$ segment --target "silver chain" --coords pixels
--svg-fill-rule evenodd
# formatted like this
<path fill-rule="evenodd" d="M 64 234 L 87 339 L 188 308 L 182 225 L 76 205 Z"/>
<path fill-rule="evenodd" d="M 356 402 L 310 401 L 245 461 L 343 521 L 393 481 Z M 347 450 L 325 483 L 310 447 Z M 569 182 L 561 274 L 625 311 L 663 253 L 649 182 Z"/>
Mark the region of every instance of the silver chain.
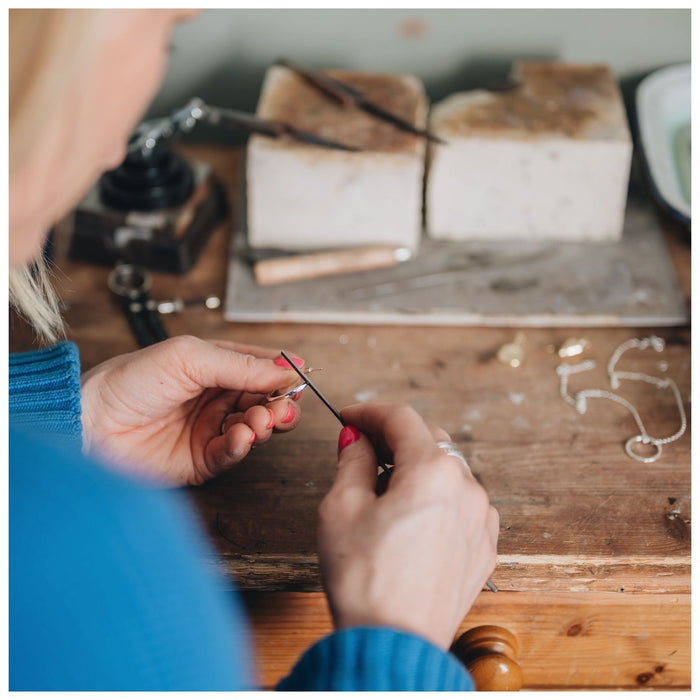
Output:
<path fill-rule="evenodd" d="M 622 355 L 628 350 L 633 348 L 643 350 L 651 348 L 660 353 L 665 347 L 664 340 L 656 335 L 640 339 L 634 338 L 620 344 L 612 354 L 607 366 L 607 371 L 611 387 L 616 390 L 620 387 L 620 379 L 643 381 L 662 389 L 671 388 L 677 404 L 681 422 L 680 428 L 672 435 L 661 438 L 656 438 L 649 435 L 637 410 L 628 400 L 610 391 L 602 389 L 585 389 L 571 396 L 568 390 L 568 380 L 570 375 L 590 370 L 597 365 L 594 361 L 588 360 L 575 364 L 562 363 L 555 369 L 560 378 L 560 397 L 582 414 L 586 413 L 588 398 L 603 398 L 611 400 L 625 407 L 632 414 L 640 433 L 628 439 L 625 444 L 625 452 L 632 458 L 644 463 L 655 462 L 661 455 L 663 445 L 679 439 L 684 433 L 687 427 L 687 421 L 681 395 L 676 383 L 670 378 L 663 379 L 637 372 L 617 371 L 615 368 Z M 644 457 L 634 452 L 633 445 L 639 443 L 656 447 L 656 452 L 649 456 Z"/>

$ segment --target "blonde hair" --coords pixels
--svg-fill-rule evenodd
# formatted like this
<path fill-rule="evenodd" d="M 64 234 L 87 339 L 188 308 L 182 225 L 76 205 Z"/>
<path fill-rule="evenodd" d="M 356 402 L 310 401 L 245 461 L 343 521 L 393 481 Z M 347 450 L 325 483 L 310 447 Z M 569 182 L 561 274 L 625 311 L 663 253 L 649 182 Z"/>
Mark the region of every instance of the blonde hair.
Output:
<path fill-rule="evenodd" d="M 29 265 L 9 271 L 9 301 L 15 310 L 31 324 L 40 339 L 52 343 L 65 336 L 65 329 L 63 320 L 61 316 L 58 297 L 50 281 L 48 267 L 43 258 Z"/>
<path fill-rule="evenodd" d="M 62 10 L 10 9 L 9 14 L 9 173 L 10 179 L 30 156 L 36 135 L 49 125 L 56 103 L 75 79 L 86 59 L 91 25 L 102 15 L 102 10 Z M 56 294 L 51 284 L 48 266 L 42 256 L 24 268 L 9 270 L 9 300 L 11 305 L 32 324 L 39 338 L 52 343 L 64 334 L 64 326 Z"/>

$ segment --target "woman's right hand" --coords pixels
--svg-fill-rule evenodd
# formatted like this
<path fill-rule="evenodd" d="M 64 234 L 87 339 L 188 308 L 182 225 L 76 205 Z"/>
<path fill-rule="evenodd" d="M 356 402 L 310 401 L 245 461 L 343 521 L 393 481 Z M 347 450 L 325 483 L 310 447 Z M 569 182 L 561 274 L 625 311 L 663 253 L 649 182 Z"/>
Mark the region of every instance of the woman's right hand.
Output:
<path fill-rule="evenodd" d="M 499 521 L 497 510 L 490 506 L 486 493 L 461 461 L 438 448 L 435 442 L 450 439 L 444 430 L 429 427 L 410 406 L 387 406 L 363 404 L 344 409 L 341 414 L 348 425 L 340 432 L 338 468 L 335 482 L 319 508 L 319 556 L 326 590 L 336 629 L 360 626 L 387 626 L 418 634 L 444 649 L 448 649 L 459 626 L 495 566 Z M 376 496 L 377 462 L 373 443 L 389 448 L 395 466 L 385 494 Z"/>

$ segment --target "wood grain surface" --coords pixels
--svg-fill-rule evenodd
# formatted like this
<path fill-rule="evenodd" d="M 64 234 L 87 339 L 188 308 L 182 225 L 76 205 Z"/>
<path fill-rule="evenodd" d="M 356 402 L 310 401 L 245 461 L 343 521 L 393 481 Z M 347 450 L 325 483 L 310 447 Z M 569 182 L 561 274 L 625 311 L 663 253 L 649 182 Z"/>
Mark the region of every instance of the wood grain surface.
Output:
<path fill-rule="evenodd" d="M 638 689 L 690 689 L 690 595 L 625 595 L 610 593 L 484 593 L 479 597 L 455 635 L 477 626 L 492 624 L 507 628 L 519 640 L 518 662 L 523 671 L 525 689 L 599 689 L 603 688 Z M 287 675 L 300 655 L 320 637 L 332 631 L 332 624 L 323 595 L 311 593 L 281 593 L 274 595 L 246 592 L 244 601 L 253 624 L 253 641 L 257 652 L 260 686 L 269 689 Z M 279 638 L 284 638 L 284 644 L 276 643 Z"/>
<path fill-rule="evenodd" d="M 341 406 L 361 400 L 410 403 L 431 422 L 443 426 L 460 446 L 500 514 L 499 565 L 492 578 L 499 588 L 515 590 L 689 591 L 690 519 L 689 435 L 667 446 L 659 462 L 646 466 L 630 459 L 623 450 L 624 441 L 636 432 L 630 413 L 612 402 L 596 401 L 582 417 L 558 397 L 557 357 L 548 351 L 548 345 L 562 343 L 567 332 L 528 331 L 526 360 L 518 370 L 503 365 L 494 358 L 495 349 L 514 335 L 506 329 L 488 330 L 451 329 L 410 334 L 404 329 L 359 329 L 316 327 L 304 338 L 304 328 L 258 328 L 242 333 L 239 326 L 236 338 L 274 346 L 275 342 L 325 369 L 315 380 L 332 402 Z M 332 415 L 309 393 L 302 398 L 303 423 L 293 434 L 282 436 L 259 448 L 237 469 L 193 491 L 221 557 L 216 564 L 246 588 L 320 590 L 314 546 L 316 509 L 333 480 L 338 427 Z M 629 392 L 653 435 L 668 435 L 678 429 L 679 419 L 672 394 L 643 386 L 633 386 Z M 663 356 L 682 391 L 689 411 L 689 369 L 686 334 L 673 330 Z M 596 357 L 606 360 L 616 345 L 629 337 L 629 331 L 599 330 L 586 333 Z M 631 354 L 627 366 L 652 372 L 660 358 Z M 604 386 L 602 367 L 586 382 L 579 386 Z"/>
<path fill-rule="evenodd" d="M 499 563 L 491 578 L 502 591 L 482 593 L 464 625 L 500 624 L 519 636 L 526 687 L 684 687 L 689 685 L 690 499 L 690 432 L 666 447 L 657 463 L 643 465 L 624 454 L 624 442 L 638 431 L 625 408 L 604 400 L 590 400 L 588 413 L 580 415 L 559 397 L 556 349 L 570 336 L 585 336 L 591 347 L 585 356 L 598 362 L 596 370 L 572 377 L 572 389 L 607 386 L 604 365 L 619 342 L 656 331 L 668 344 L 662 353 L 629 351 L 618 367 L 672 378 L 678 385 L 690 420 L 690 327 L 654 329 L 525 329 L 525 360 L 517 369 L 498 362 L 498 348 L 515 337 L 516 328 L 433 327 L 429 328 L 293 324 L 231 324 L 219 312 L 194 307 L 164 320 L 169 333 L 232 340 L 288 350 L 325 369 L 313 377 L 330 400 L 339 407 L 360 401 L 409 402 L 432 423 L 444 426 L 458 443 L 500 514 Z M 308 391 L 300 401 L 304 419 L 293 433 L 275 436 L 232 471 L 190 492 L 216 553 L 210 564 L 247 593 L 265 686 L 272 684 L 286 672 L 301 649 L 330 629 L 315 554 L 316 510 L 333 479 L 339 425 L 325 407 Z M 69 338 L 78 342 L 84 369 L 137 347 L 118 306 L 106 288 L 108 269 L 65 260 L 58 236 L 56 283 L 65 304 Z M 153 298 L 223 296 L 229 227 L 223 225 L 213 236 L 197 266 L 185 276 L 153 273 Z M 676 431 L 680 421 L 672 394 L 640 382 L 623 382 L 622 392 L 638 409 L 650 434 L 663 437 Z M 690 235 L 665 219 L 666 237 L 684 295 L 690 300 Z M 188 154 L 210 160 L 235 193 L 238 151 L 190 147 Z M 10 350 L 34 348 L 32 334 L 21 321 L 11 316 Z"/>

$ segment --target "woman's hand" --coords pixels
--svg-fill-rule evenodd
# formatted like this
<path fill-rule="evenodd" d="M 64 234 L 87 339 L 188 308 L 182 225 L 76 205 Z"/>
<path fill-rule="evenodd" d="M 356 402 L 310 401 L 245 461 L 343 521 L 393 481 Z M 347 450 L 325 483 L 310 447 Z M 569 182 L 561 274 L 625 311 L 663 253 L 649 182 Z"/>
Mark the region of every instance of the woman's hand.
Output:
<path fill-rule="evenodd" d="M 245 457 L 252 447 L 268 440 L 274 430 L 289 431 L 300 422 L 300 408 L 288 398 L 266 404 L 265 395 L 300 380 L 277 351 L 219 341 L 207 341 L 189 336 L 179 336 L 135 352 L 113 358 L 84 373 L 82 380 L 83 441 L 86 452 L 107 460 L 124 470 L 170 485 L 199 484 L 231 467 Z M 222 423 L 228 414 L 233 414 L 226 420 L 225 433 L 221 434 Z"/>
<path fill-rule="evenodd" d="M 319 508 L 319 556 L 330 608 L 337 628 L 373 625 L 388 626 L 416 633 L 445 649 L 449 647 L 459 625 L 495 566 L 499 519 L 486 494 L 465 465 L 436 446 L 437 440 L 450 440 L 445 430 L 429 428 L 418 414 L 409 406 L 381 406 L 365 404 L 344 409 L 341 414 L 348 425 L 340 432 L 339 459 L 335 482 Z M 384 495 L 375 495 L 378 463 L 370 437 L 379 447 L 391 450 L 395 466 Z"/>

